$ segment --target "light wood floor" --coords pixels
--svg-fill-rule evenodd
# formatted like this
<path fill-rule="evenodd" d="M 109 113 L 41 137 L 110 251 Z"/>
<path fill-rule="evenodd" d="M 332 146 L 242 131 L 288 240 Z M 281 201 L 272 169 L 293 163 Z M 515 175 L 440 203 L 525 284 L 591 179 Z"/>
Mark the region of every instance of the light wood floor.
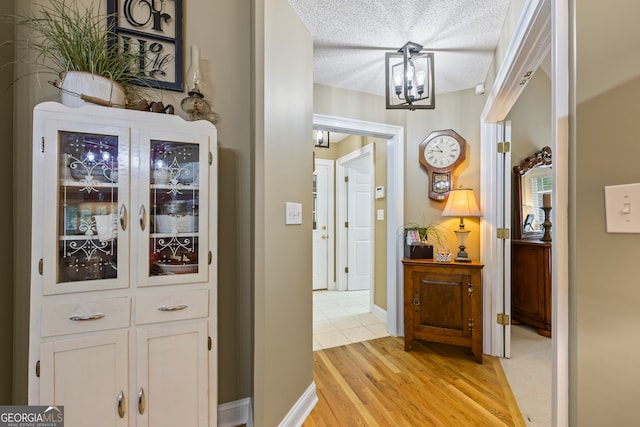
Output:
<path fill-rule="evenodd" d="M 314 352 L 314 377 L 319 401 L 303 425 L 307 427 L 324 426 L 330 427 L 337 426 L 440 426 L 444 427 L 465 426 L 525 426 L 510 388 L 497 358 L 485 355 L 482 364 L 478 364 L 471 358 L 469 350 L 453 346 L 415 341 L 411 351 L 405 352 L 402 338 L 386 337 L 378 339 Z"/>

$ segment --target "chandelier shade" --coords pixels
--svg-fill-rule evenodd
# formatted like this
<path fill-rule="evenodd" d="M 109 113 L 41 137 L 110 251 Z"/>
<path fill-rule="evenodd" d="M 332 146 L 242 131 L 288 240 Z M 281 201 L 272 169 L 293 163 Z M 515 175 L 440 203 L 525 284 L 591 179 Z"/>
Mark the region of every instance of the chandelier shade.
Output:
<path fill-rule="evenodd" d="M 385 61 L 386 97 L 386 109 L 435 109 L 434 81 L 434 56 L 432 52 L 421 52 L 423 47 L 417 43 L 409 42 L 396 52 L 387 52 Z"/>

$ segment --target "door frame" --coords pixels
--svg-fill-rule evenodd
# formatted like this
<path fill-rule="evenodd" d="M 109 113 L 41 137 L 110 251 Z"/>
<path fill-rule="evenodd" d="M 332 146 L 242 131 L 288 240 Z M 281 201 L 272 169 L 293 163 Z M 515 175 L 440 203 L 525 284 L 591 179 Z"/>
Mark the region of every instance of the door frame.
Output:
<path fill-rule="evenodd" d="M 313 124 L 314 128 L 336 132 L 381 138 L 387 140 L 387 248 L 387 332 L 393 336 L 400 336 L 404 334 L 403 319 L 403 286 L 401 262 L 403 255 L 402 241 L 398 238 L 397 231 L 403 226 L 404 210 L 404 128 L 399 126 L 326 115 L 313 114 Z"/>
<path fill-rule="evenodd" d="M 334 262 L 335 257 L 334 242 L 335 219 L 334 208 L 335 191 L 334 180 L 334 170 L 335 168 L 334 161 L 329 159 L 315 158 L 314 161 L 314 168 L 318 165 L 326 166 L 328 170 L 327 183 L 327 209 L 328 213 L 327 226 L 327 243 L 328 247 L 327 254 L 327 290 L 336 290 Z"/>
<path fill-rule="evenodd" d="M 569 400 L 568 313 L 569 309 L 568 240 L 569 161 L 568 157 L 570 84 L 569 79 L 570 37 L 570 13 L 569 0 L 528 0 L 525 5 L 502 64 L 486 102 L 481 118 L 481 171 L 494 171 L 496 167 L 495 144 L 499 141 L 498 122 L 504 119 L 523 89 L 520 83 L 525 71 L 535 70 L 544 56 L 542 50 L 551 48 L 552 112 L 552 136 L 551 144 L 554 155 L 554 175 L 553 204 L 555 208 L 553 234 L 554 248 L 552 259 L 552 337 L 553 366 L 552 387 L 552 424 L 560 427 L 569 426 Z M 496 243 L 495 224 L 498 214 L 494 196 L 495 179 L 485 172 L 481 177 L 481 203 L 484 208 L 481 248 L 483 259 L 495 260 Z M 497 311 L 498 290 L 491 285 L 499 271 L 491 266 L 485 271 L 486 295 L 484 303 L 485 319 L 493 324 Z M 495 356 L 502 340 L 496 328 L 486 328 L 484 350 Z"/>
<path fill-rule="evenodd" d="M 342 224 L 348 220 L 348 200 L 347 196 L 348 192 L 343 184 L 345 180 L 349 163 L 364 157 L 368 157 L 372 182 L 370 191 L 372 195 L 375 184 L 374 156 L 373 143 L 367 145 L 341 157 L 336 160 L 336 183 L 340 183 L 336 187 L 336 224 Z M 337 262 L 336 279 L 336 286 L 337 290 L 344 291 L 348 290 L 348 276 L 345 272 L 345 268 L 348 264 L 348 256 L 349 238 L 348 229 L 339 225 L 336 240 L 336 258 Z M 375 239 L 374 205 L 372 196 L 369 214 L 371 218 L 370 240 L 372 243 L 372 247 L 370 263 L 370 279 L 369 288 L 371 292 L 370 298 L 371 304 L 370 310 L 373 308 L 375 282 L 374 271 Z"/>

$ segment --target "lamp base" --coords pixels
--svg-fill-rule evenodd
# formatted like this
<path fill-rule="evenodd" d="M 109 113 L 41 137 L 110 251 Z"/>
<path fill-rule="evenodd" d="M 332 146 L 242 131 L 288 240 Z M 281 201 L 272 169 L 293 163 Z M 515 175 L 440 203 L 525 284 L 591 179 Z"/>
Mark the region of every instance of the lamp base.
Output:
<path fill-rule="evenodd" d="M 457 255 L 455 259 L 455 262 L 464 262 L 469 263 L 472 261 L 471 260 L 465 250 L 465 247 L 460 247 L 460 250 Z"/>

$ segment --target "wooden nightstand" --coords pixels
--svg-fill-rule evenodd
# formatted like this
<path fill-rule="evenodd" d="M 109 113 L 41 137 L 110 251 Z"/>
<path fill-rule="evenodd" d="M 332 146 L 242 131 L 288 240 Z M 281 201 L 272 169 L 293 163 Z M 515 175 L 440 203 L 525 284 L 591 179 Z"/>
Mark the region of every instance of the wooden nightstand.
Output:
<path fill-rule="evenodd" d="M 414 339 L 451 344 L 470 348 L 477 362 L 482 363 L 483 326 L 482 321 L 482 264 L 476 261 L 469 263 L 441 263 L 430 260 L 404 258 L 404 312 L 405 350 L 409 350 Z"/>

